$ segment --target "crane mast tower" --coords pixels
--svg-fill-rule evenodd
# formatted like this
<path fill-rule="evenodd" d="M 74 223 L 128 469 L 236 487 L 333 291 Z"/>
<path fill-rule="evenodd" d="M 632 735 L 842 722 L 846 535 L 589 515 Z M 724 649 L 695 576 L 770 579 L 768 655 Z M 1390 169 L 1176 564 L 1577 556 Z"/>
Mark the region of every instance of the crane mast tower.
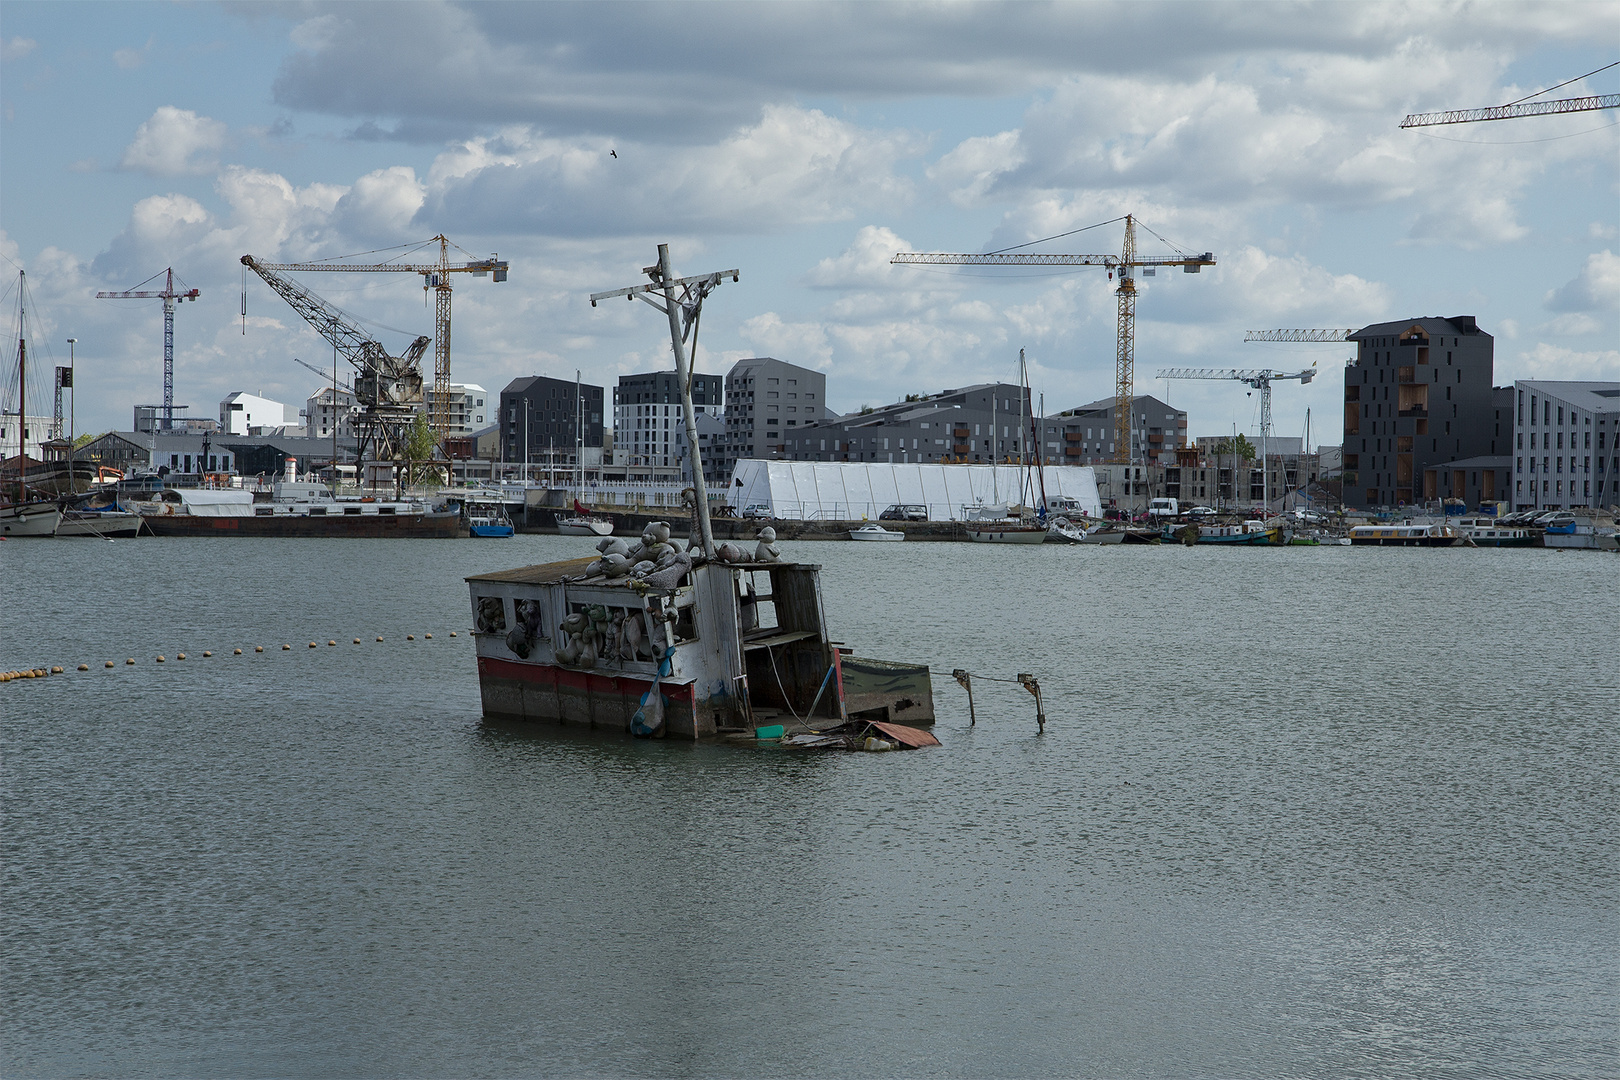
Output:
<path fill-rule="evenodd" d="M 1131 411 L 1134 394 L 1134 331 L 1137 273 L 1154 276 L 1157 267 L 1181 266 L 1185 273 L 1197 273 L 1205 266 L 1217 265 L 1213 253 L 1177 253 L 1173 256 L 1138 256 L 1135 215 L 1124 215 L 1124 226 L 1124 238 L 1120 255 L 1098 255 L 996 252 L 976 254 L 899 252 L 890 260 L 892 264 L 927 265 L 988 265 L 1105 266 L 1111 276 L 1118 275 L 1117 299 L 1115 404 L 1114 409 L 1114 459 L 1122 463 L 1130 460 Z"/>
<path fill-rule="evenodd" d="M 174 366 L 174 314 L 176 301 L 196 301 L 200 295 L 199 289 L 186 287 L 182 281 L 178 291 L 175 286 L 175 274 L 171 266 L 165 270 L 165 287 L 160 290 L 133 289 L 119 292 L 97 291 L 96 298 L 137 299 L 159 299 L 163 300 L 164 324 L 162 429 L 168 430 L 173 428 Z"/>

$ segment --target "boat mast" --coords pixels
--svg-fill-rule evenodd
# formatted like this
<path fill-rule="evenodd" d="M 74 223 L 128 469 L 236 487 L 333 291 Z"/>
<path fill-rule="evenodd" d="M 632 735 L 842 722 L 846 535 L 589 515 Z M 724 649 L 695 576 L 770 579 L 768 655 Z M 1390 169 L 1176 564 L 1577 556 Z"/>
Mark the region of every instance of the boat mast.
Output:
<path fill-rule="evenodd" d="M 1032 416 L 1031 421 L 1031 432 L 1035 439 L 1035 458 L 1038 463 L 1037 475 L 1039 481 L 1040 511 L 1045 514 L 1047 503 L 1047 498 L 1044 486 L 1044 447 L 1039 427 L 1044 418 L 1044 392 L 1040 397 L 1039 411 L 1041 415 L 1039 419 Z"/>
<path fill-rule="evenodd" d="M 735 269 L 686 278 L 674 278 L 667 244 L 659 244 L 657 265 L 643 269 L 652 280 L 650 284 L 592 294 L 589 299 L 594 308 L 600 299 L 623 296 L 630 300 L 639 299 L 667 314 L 682 401 L 683 416 L 693 474 L 693 485 L 701 543 L 705 556 L 712 559 L 716 552 L 709 513 L 707 489 L 700 452 L 691 387 L 692 363 L 695 358 L 695 335 L 704 299 L 726 276 L 736 283 L 741 273 Z M 690 360 L 684 346 L 687 332 L 693 333 L 694 353 Z"/>
<path fill-rule="evenodd" d="M 999 383 L 992 383 L 992 415 L 990 448 L 991 448 L 990 460 L 992 465 L 992 505 L 999 503 L 998 469 L 999 463 L 998 457 L 999 453 L 997 422 L 997 399 L 999 392 Z"/>
<path fill-rule="evenodd" d="M 1019 499 L 1021 504 L 1025 502 L 1025 489 L 1028 484 L 1027 448 L 1022 428 L 1023 414 L 1025 410 L 1025 396 L 1027 376 L 1027 370 L 1025 362 L 1025 351 L 1021 346 L 1020 353 L 1019 414 L 1015 430 L 1019 432 L 1018 442 L 1020 465 L 1020 476 Z"/>
<path fill-rule="evenodd" d="M 19 393 L 18 404 L 19 434 L 18 441 L 19 451 L 17 469 L 17 504 L 21 505 L 26 499 L 25 479 L 26 463 L 26 328 L 25 271 L 19 271 L 19 287 L 18 302 L 19 306 L 18 371 L 18 385 Z"/>

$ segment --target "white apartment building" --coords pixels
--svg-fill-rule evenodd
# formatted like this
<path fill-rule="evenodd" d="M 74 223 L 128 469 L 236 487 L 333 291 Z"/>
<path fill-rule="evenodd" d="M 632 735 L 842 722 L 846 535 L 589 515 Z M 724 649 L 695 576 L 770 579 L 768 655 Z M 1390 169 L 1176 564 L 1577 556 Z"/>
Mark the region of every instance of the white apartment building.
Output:
<path fill-rule="evenodd" d="M 239 391 L 231 394 L 221 401 L 219 418 L 222 431 L 234 435 L 244 435 L 255 434 L 259 430 L 284 427 L 287 423 L 286 414 L 287 408 L 283 403 Z"/>
<path fill-rule="evenodd" d="M 672 370 L 621 376 L 613 392 L 614 459 L 616 464 L 649 469 L 685 469 L 686 437 L 678 376 Z M 721 375 L 693 374 L 692 394 L 695 415 L 720 419 L 723 415 Z M 711 460 L 706 438 L 714 433 L 700 421 L 699 426 L 706 477 L 714 474 L 716 463 Z"/>
<path fill-rule="evenodd" d="M 334 427 L 339 438 L 355 438 L 356 399 L 352 391 L 328 386 L 322 388 L 307 399 L 303 414 L 305 431 L 309 437 L 331 437 Z"/>
<path fill-rule="evenodd" d="M 481 385 L 466 383 L 451 383 L 448 396 L 448 407 L 446 435 L 454 437 L 470 435 L 495 420 L 495 406 L 487 406 L 488 394 Z M 424 401 L 421 409 L 431 420 L 437 393 L 432 385 L 424 385 Z"/>
<path fill-rule="evenodd" d="M 1620 382 L 1520 380 L 1515 382 L 1512 502 L 1516 509 L 1568 509 L 1620 505 Z"/>

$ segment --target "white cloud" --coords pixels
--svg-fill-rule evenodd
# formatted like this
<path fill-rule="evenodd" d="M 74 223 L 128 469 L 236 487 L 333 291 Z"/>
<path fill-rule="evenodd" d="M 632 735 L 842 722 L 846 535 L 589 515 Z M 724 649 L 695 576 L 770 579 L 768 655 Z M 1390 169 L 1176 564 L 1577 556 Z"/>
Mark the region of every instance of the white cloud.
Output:
<path fill-rule="evenodd" d="M 921 144 L 905 134 L 868 131 L 817 110 L 772 105 L 756 123 L 737 130 L 714 145 L 689 148 L 610 142 L 599 138 L 564 140 L 523 128 L 507 129 L 497 136 L 468 140 L 443 153 L 430 171 L 430 187 L 421 217 L 453 228 L 542 232 L 557 235 L 622 235 L 664 230 L 730 233 L 764 231 L 849 218 L 856 208 L 901 204 L 911 196 L 911 183 L 895 172 L 896 163 L 921 151 Z"/>
<path fill-rule="evenodd" d="M 1602 311 L 1612 314 L 1620 309 L 1620 257 L 1606 249 L 1601 252 L 1591 254 L 1579 274 L 1563 286 L 1546 294 L 1544 304 L 1550 310 L 1558 312 L 1581 312 Z"/>
<path fill-rule="evenodd" d="M 1506 372 L 1498 372 L 1497 380 L 1503 383 L 1518 379 L 1575 380 L 1605 381 L 1620 378 L 1620 350 L 1611 349 L 1605 350 L 1582 351 L 1543 342 L 1529 350 L 1520 353 L 1506 365 Z"/>
<path fill-rule="evenodd" d="M 335 224 L 347 235 L 363 239 L 384 240 L 410 234 L 412 220 L 424 203 L 425 188 L 417 179 L 414 170 L 406 166 L 394 166 L 365 174 L 335 204 Z"/>
<path fill-rule="evenodd" d="M 312 17 L 292 32 L 295 47 L 276 80 L 275 99 L 288 107 L 362 119 L 398 118 L 404 128 L 456 119 L 468 124 L 530 123 L 557 133 L 613 133 L 620 137 L 704 142 L 759 117 L 762 107 L 830 94 L 869 100 L 920 96 L 995 97 L 1032 92 L 1082 70 L 1110 79 L 1128 71 L 1160 84 L 1185 84 L 1247 55 L 1290 76 L 1297 94 L 1320 101 L 1376 103 L 1405 93 L 1427 108 L 1455 104 L 1444 92 L 1470 80 L 1479 87 L 1499 72 L 1498 59 L 1528 42 L 1601 40 L 1613 29 L 1600 5 L 1562 5 L 1553 19 L 1542 8 L 1492 4 L 1489 13 L 1470 11 L 1463 34 L 1455 8 L 1441 5 L 1275 5 L 1094 3 L 1082 5 L 840 5 L 834 4 L 652 5 L 627 18 L 623 9 L 593 5 L 308 5 Z M 1462 54 L 1471 52 L 1492 61 L 1484 65 Z"/>
<path fill-rule="evenodd" d="M 38 46 L 37 41 L 27 38 L 15 37 L 0 39 L 0 59 L 8 63 L 22 59 L 31 54 Z"/>
<path fill-rule="evenodd" d="M 741 337 L 757 348 L 761 354 L 793 358 L 791 362 L 824 370 L 831 362 L 832 352 L 825 329 L 817 322 L 786 323 L 774 312 L 767 312 L 742 322 Z"/>
<path fill-rule="evenodd" d="M 134 139 L 124 152 L 120 165 L 124 169 L 161 177 L 210 173 L 217 167 L 216 153 L 224 147 L 227 129 L 224 123 L 172 106 L 161 106 L 137 129 Z"/>

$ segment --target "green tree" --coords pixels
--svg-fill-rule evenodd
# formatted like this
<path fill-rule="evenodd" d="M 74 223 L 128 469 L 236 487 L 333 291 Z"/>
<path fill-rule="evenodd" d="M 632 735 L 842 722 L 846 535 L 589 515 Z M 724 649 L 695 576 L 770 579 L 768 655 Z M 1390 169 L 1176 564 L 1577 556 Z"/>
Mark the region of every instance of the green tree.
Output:
<path fill-rule="evenodd" d="M 1242 433 L 1236 437 L 1235 450 L 1233 441 L 1229 439 L 1223 439 L 1215 445 L 1214 450 L 1217 457 L 1224 457 L 1235 456 L 1245 462 L 1253 461 L 1257 455 L 1257 451 Z"/>
<path fill-rule="evenodd" d="M 73 441 L 73 448 L 77 450 L 102 437 L 102 435 L 93 434 L 88 432 L 77 435 Z"/>
<path fill-rule="evenodd" d="M 422 470 L 422 465 L 433 460 L 436 450 L 434 435 L 424 413 L 417 413 L 414 420 L 405 437 L 403 450 L 407 465 L 407 483 L 415 484 L 420 476 L 436 477 L 436 473 L 433 469 Z"/>

